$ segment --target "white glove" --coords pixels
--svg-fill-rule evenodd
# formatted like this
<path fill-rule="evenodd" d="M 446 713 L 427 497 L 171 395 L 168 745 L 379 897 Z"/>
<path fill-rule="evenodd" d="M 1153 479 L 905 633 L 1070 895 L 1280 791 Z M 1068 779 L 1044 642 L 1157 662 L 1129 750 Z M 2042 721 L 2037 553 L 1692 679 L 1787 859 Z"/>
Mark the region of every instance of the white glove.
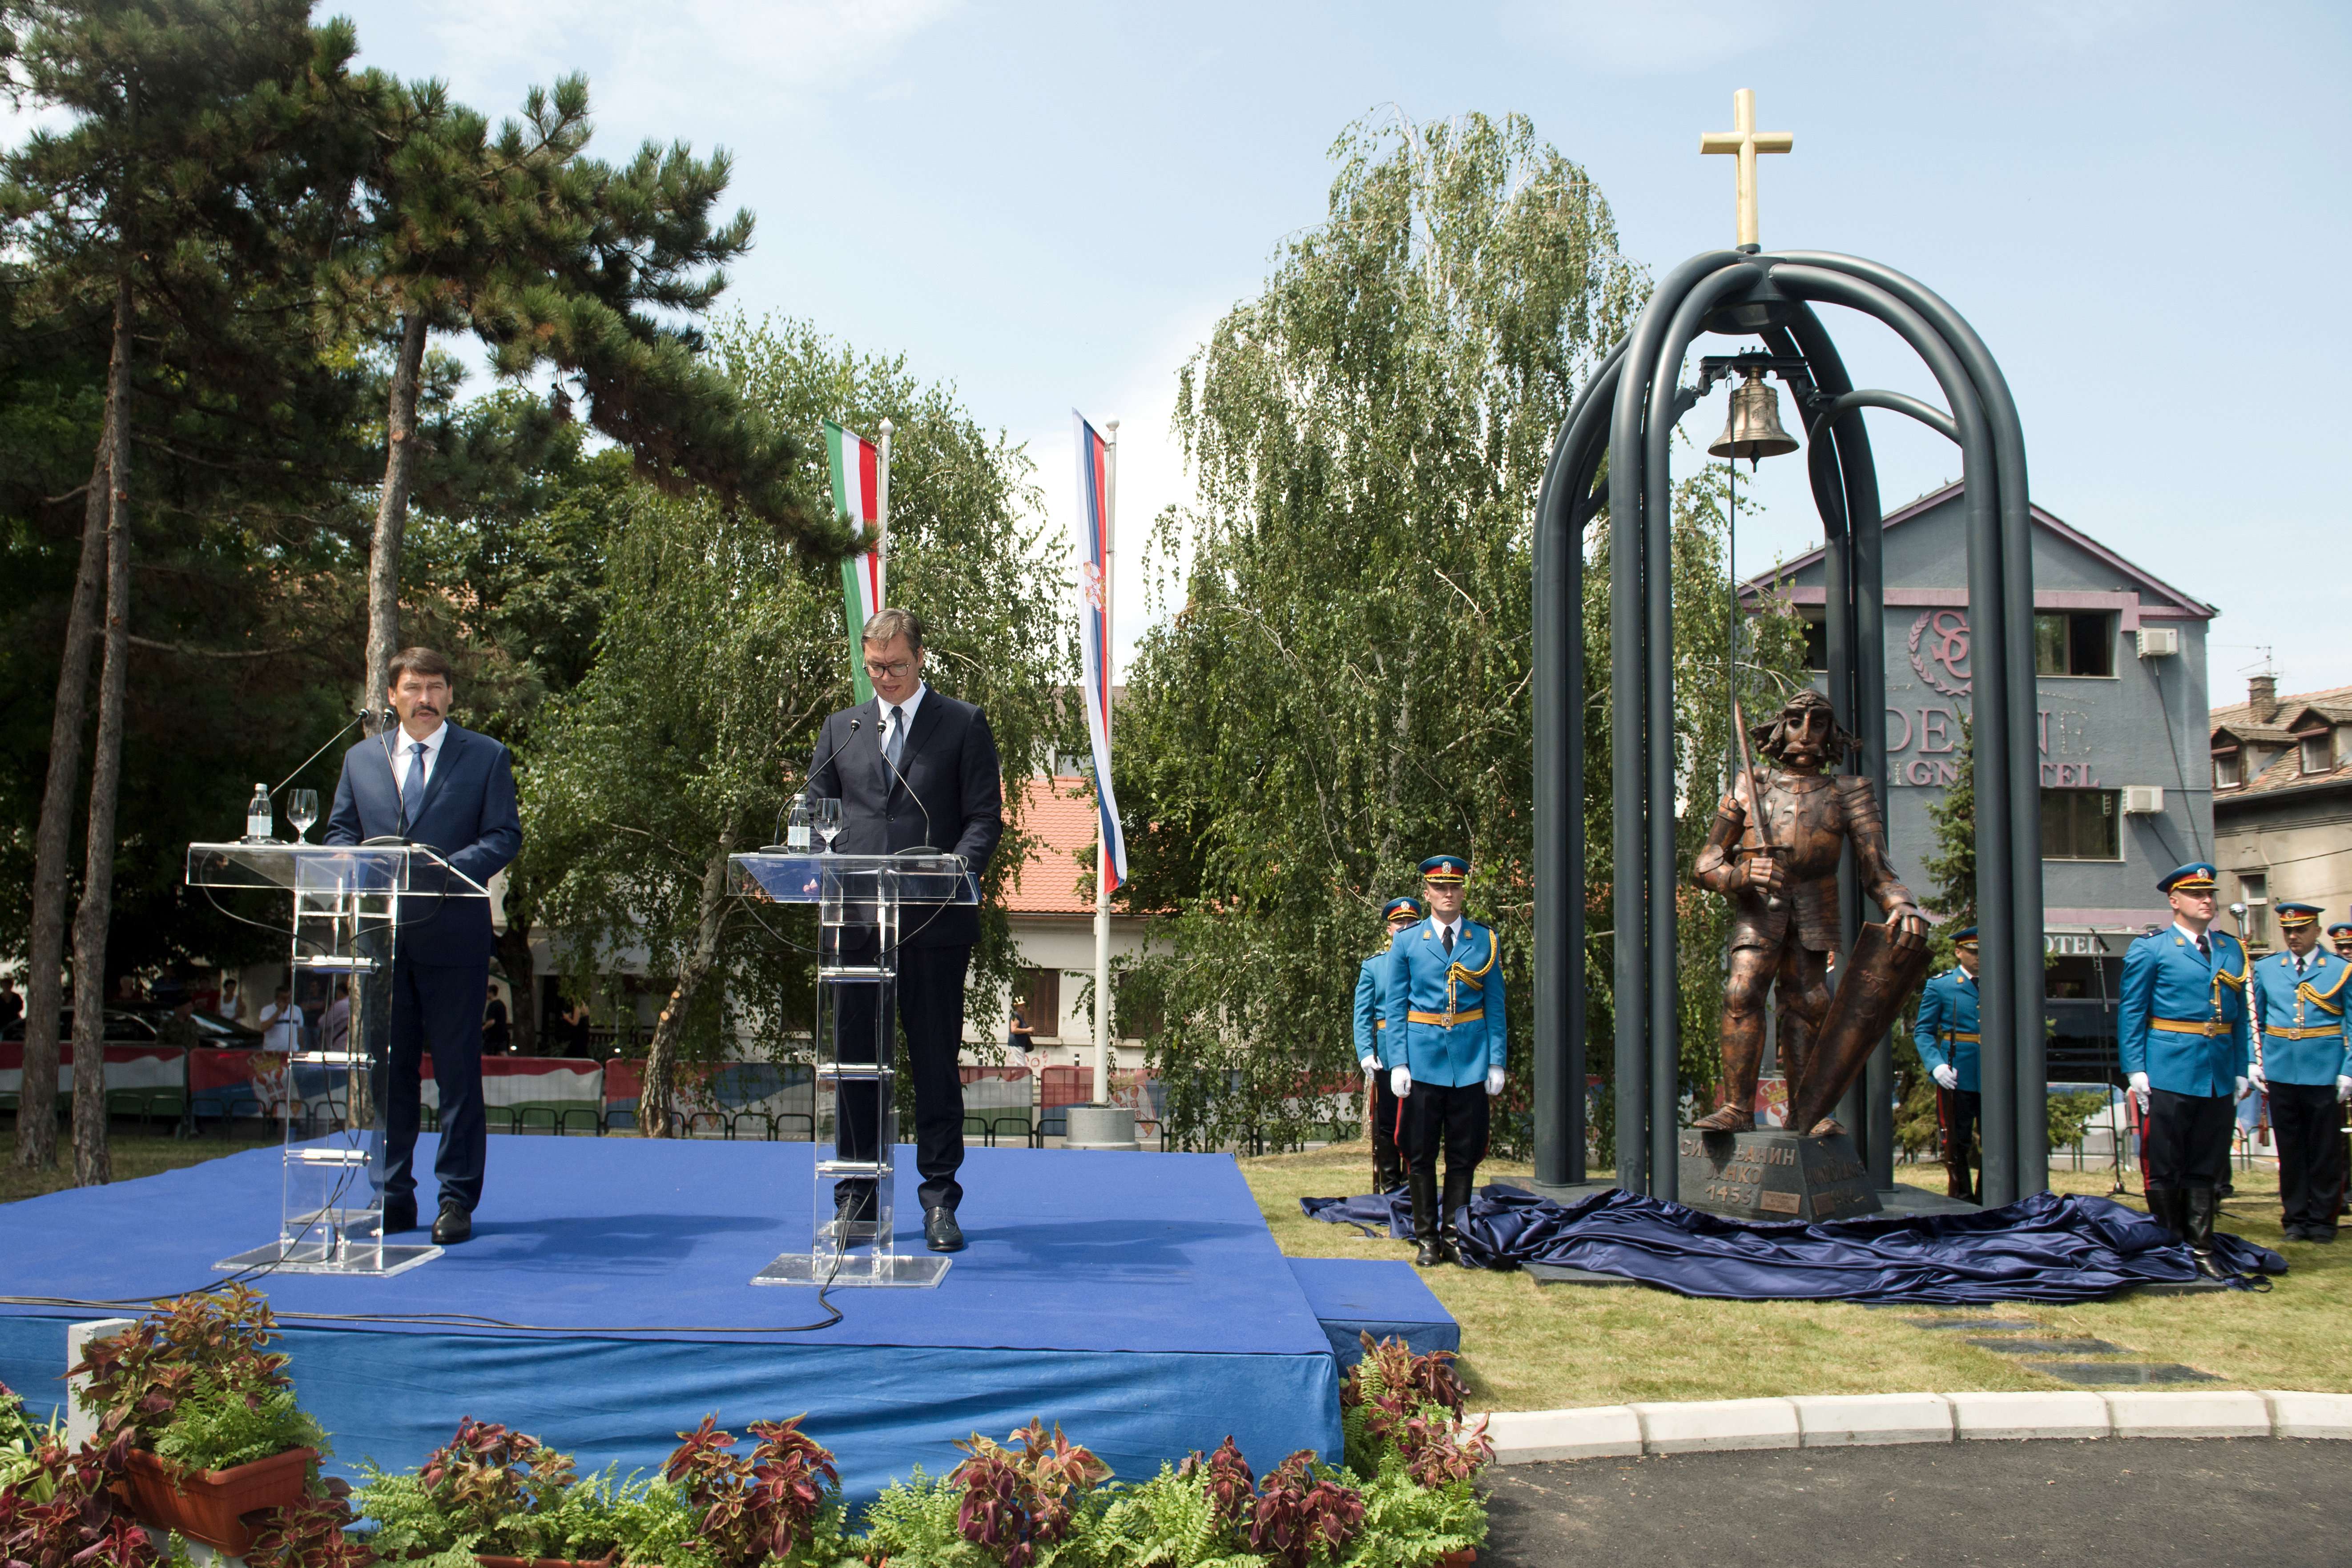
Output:
<path fill-rule="evenodd" d="M 1486 1092 L 1490 1097 L 1496 1097 L 1501 1093 L 1505 1080 L 1505 1068 L 1498 1067 L 1488 1068 L 1486 1083 Z"/>
<path fill-rule="evenodd" d="M 2145 1072 L 2135 1072 L 2128 1076 L 2127 1083 L 2129 1091 L 2143 1115 L 2148 1114 L 2151 1105 L 2151 1088 L 2148 1075 Z"/>
<path fill-rule="evenodd" d="M 2249 1079 L 2244 1077 L 2234 1078 L 2234 1100 L 2242 1102 L 2252 1093 L 2252 1087 Z"/>
<path fill-rule="evenodd" d="M 2352 1102 L 2352 1076 L 2338 1075 L 2336 1082 L 2339 1101 Z"/>
<path fill-rule="evenodd" d="M 1410 1068 L 1403 1065 L 1399 1065 L 1391 1070 L 1391 1085 L 1392 1092 L 1399 1099 L 1408 1098 L 1411 1092 L 1412 1081 Z"/>
<path fill-rule="evenodd" d="M 1948 1064 L 1940 1064 L 1931 1068 L 1931 1077 L 1937 1085 L 1947 1090 L 1957 1091 L 1958 1079 L 1956 1069 Z"/>
<path fill-rule="evenodd" d="M 1376 1079 L 1379 1069 L 1376 1058 L 1368 1056 L 1360 1059 L 1362 1071 L 1368 1079 Z"/>
<path fill-rule="evenodd" d="M 2267 1093 L 2268 1088 L 2266 1078 L 2260 1065 L 2250 1066 L 2247 1077 L 2240 1081 L 2243 1083 L 2250 1083 L 2254 1089 Z"/>

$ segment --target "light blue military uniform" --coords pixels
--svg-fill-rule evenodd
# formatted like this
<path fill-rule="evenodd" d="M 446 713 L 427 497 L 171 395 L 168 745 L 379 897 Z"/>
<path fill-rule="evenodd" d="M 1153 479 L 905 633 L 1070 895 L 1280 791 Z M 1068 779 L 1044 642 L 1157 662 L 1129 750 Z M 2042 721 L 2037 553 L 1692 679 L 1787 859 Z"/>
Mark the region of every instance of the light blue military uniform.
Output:
<path fill-rule="evenodd" d="M 1384 1030 L 1387 970 L 1390 949 L 1362 960 L 1355 992 L 1353 1037 L 1356 1053 L 1362 1063 L 1374 1064 L 1380 1062 L 1380 1038 Z"/>
<path fill-rule="evenodd" d="M 1979 991 L 1964 969 L 1956 966 L 1952 972 L 1930 979 L 1923 988 L 1913 1036 L 1921 1058 L 1931 1073 L 1938 1067 L 1951 1066 L 1957 1077 L 1959 1092 L 1980 1093 Z"/>
<path fill-rule="evenodd" d="M 1485 1083 L 1489 1069 L 1506 1067 L 1505 983 L 1492 931 L 1464 916 L 1451 957 L 1444 951 L 1434 916 L 1400 936 L 1386 957 L 1390 965 L 1383 1015 L 1391 1026 L 1381 1032 L 1381 1062 L 1384 1068 L 1408 1067 L 1414 1083 L 1460 1087 Z"/>
<path fill-rule="evenodd" d="M 2235 937 L 2217 931 L 2209 931 L 2213 958 L 2207 960 L 2177 924 L 2137 939 L 2128 948 L 2123 967 L 2118 1010 L 2121 1068 L 2126 1075 L 2145 1072 L 2152 1088 L 2198 1097 L 2231 1097 L 2251 1064 L 2251 1038 L 2246 997 L 2247 957 Z"/>
<path fill-rule="evenodd" d="M 2262 1060 L 2264 1079 L 2271 1082 L 2333 1088 L 2338 1076 L 2352 1076 L 2352 1050 L 2347 1050 L 2344 1029 L 2346 1003 L 2352 998 L 2352 965 L 2335 953 L 2315 946 L 2299 975 L 2293 952 L 2278 952 L 2256 963 L 2252 977 L 2262 1035 Z"/>

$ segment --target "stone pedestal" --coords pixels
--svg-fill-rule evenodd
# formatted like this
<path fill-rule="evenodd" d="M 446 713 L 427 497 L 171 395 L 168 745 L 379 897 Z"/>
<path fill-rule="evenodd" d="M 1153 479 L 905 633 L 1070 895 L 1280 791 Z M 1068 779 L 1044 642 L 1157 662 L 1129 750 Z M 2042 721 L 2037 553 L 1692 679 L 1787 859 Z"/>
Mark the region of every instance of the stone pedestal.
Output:
<path fill-rule="evenodd" d="M 1731 1133 L 1684 1130 L 1679 1135 L 1679 1200 L 1688 1206 L 1744 1220 L 1809 1222 L 1853 1217 L 1880 1212 L 1882 1206 L 1849 1135 L 1805 1136 L 1781 1130 Z"/>

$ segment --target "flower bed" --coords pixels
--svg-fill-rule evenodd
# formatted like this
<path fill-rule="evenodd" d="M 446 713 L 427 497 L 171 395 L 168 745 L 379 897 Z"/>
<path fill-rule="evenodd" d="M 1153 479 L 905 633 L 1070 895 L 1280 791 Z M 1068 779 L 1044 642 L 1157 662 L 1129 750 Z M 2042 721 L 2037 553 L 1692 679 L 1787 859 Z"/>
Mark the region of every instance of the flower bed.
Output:
<path fill-rule="evenodd" d="M 976 1433 L 959 1446 L 967 1457 L 943 1478 L 916 1474 L 887 1488 L 853 1529 L 832 1455 L 793 1420 L 751 1423 L 750 1452 L 707 1416 L 653 1476 L 578 1475 L 572 1459 L 531 1435 L 469 1418 L 415 1470 L 392 1474 L 367 1466 L 360 1490 L 318 1479 L 307 1449 L 325 1439 L 293 1406 L 281 1357 L 267 1352 L 268 1314 L 257 1297 L 237 1291 L 171 1302 L 129 1333 L 94 1346 L 78 1371 L 93 1379 L 85 1401 L 101 1415 L 100 1436 L 69 1454 L 57 1432 L 30 1429 L 0 1388 L 0 1561 L 43 1568 L 142 1568 L 186 1558 L 160 1556 L 131 1516 L 154 1517 L 153 1486 L 186 1489 L 206 1470 L 284 1468 L 292 1481 L 268 1507 L 230 1518 L 251 1568 L 361 1568 L 382 1561 L 454 1568 L 565 1564 L 711 1568 L 1465 1568 L 1486 1538 L 1486 1517 L 1474 1481 L 1493 1453 L 1481 1424 L 1467 1424 L 1450 1353 L 1414 1355 L 1400 1342 L 1372 1342 L 1341 1385 L 1344 1460 L 1334 1468 L 1302 1449 L 1258 1475 L 1232 1439 L 1130 1485 L 1058 1428 L 1035 1420 L 1001 1443 Z"/>

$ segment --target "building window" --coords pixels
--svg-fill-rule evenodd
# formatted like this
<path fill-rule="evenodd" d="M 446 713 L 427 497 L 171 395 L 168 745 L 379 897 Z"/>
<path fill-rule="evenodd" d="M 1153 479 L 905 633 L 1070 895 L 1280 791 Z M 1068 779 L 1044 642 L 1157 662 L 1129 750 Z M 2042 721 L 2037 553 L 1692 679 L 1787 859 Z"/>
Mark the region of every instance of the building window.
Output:
<path fill-rule="evenodd" d="M 1056 970 L 1027 968 L 1021 971 L 1014 999 L 1023 1008 L 1034 1037 L 1047 1039 L 1058 1038 L 1061 1032 L 1060 972 Z"/>
<path fill-rule="evenodd" d="M 2115 675 L 2115 637 L 2110 615 L 2103 612 L 2038 613 L 2034 617 L 2036 673 L 2042 676 L 2111 677 Z"/>
<path fill-rule="evenodd" d="M 2212 756 L 2214 788 L 2219 789 L 2235 788 L 2243 782 L 2241 773 L 2241 753 L 2234 748 L 2224 752 L 2215 752 Z"/>
<path fill-rule="evenodd" d="M 2240 871 L 2236 874 L 2239 886 L 2239 900 L 2248 907 L 2243 921 L 2244 935 L 2249 947 L 2266 948 L 2271 945 L 2269 928 L 2269 901 L 2266 872 Z"/>
<path fill-rule="evenodd" d="M 2042 858 L 2046 860 L 2116 860 L 2120 858 L 2118 792 L 2110 790 L 2044 789 L 2041 793 Z"/>
<path fill-rule="evenodd" d="M 1827 640 L 1825 621 L 1807 618 L 1803 623 L 1805 667 L 1810 672 L 1826 672 L 1829 667 Z"/>
<path fill-rule="evenodd" d="M 2323 731 L 2300 736 L 2301 771 L 2306 774 L 2327 773 L 2335 766 L 2330 731 Z"/>

